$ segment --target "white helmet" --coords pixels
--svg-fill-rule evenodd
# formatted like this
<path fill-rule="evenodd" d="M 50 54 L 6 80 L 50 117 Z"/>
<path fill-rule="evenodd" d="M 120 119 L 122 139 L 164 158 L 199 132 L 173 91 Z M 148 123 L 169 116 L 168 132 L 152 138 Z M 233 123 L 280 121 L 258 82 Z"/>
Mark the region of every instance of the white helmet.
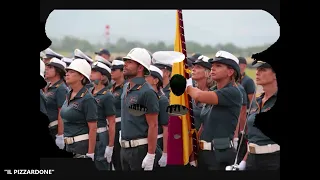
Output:
<path fill-rule="evenodd" d="M 84 76 L 90 81 L 91 67 L 89 63 L 85 60 L 81 59 L 74 59 L 71 63 L 66 69 L 67 70 L 73 70 L 78 72 Z"/>
<path fill-rule="evenodd" d="M 147 69 L 147 73 L 144 75 L 150 75 L 150 68 L 152 56 L 151 55 L 146 49 L 142 48 L 133 48 L 123 59 L 124 61 L 128 60 L 132 60 L 140 64 L 146 68 Z"/>
<path fill-rule="evenodd" d="M 45 64 L 40 58 L 40 77 L 41 75 L 44 79 L 45 68 Z"/>
<path fill-rule="evenodd" d="M 108 66 L 109 67 L 111 67 L 112 64 L 107 60 L 103 57 L 99 55 L 96 55 L 95 58 L 96 61 L 99 62 L 100 62 Z"/>

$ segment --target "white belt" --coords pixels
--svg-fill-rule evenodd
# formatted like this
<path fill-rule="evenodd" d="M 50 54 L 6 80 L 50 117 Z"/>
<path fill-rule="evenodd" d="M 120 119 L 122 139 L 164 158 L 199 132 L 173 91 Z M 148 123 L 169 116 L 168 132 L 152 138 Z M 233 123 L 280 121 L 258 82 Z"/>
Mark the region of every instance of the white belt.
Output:
<path fill-rule="evenodd" d="M 54 126 L 58 125 L 58 120 L 56 120 L 51 122 L 50 122 L 48 127 L 50 128 Z"/>
<path fill-rule="evenodd" d="M 115 119 L 116 124 L 117 122 L 121 122 L 121 117 L 119 117 Z"/>
<path fill-rule="evenodd" d="M 211 151 L 215 150 L 213 147 L 211 142 L 207 142 L 203 140 L 200 140 L 200 144 L 199 142 L 200 146 L 200 149 L 203 150 Z M 230 149 L 233 145 L 233 143 L 231 140 L 230 143 Z"/>
<path fill-rule="evenodd" d="M 105 127 L 99 127 L 101 128 L 97 128 L 97 133 L 101 133 L 107 131 L 107 128 Z"/>
<path fill-rule="evenodd" d="M 148 140 L 149 139 L 145 138 L 134 140 L 127 141 L 125 140 L 121 140 L 119 137 L 119 140 L 121 147 L 126 148 L 135 147 L 143 145 L 148 144 Z M 162 136 L 163 138 L 163 134 L 159 134 L 158 136 L 157 134 L 157 139 L 161 138 Z M 120 136 L 121 138 L 121 133 Z"/>
<path fill-rule="evenodd" d="M 279 151 L 280 151 L 280 146 L 277 144 L 270 144 L 262 146 L 256 145 L 258 144 L 250 143 L 248 145 L 248 152 L 252 153 L 253 154 L 262 154 L 273 153 Z"/>
<path fill-rule="evenodd" d="M 67 144 L 73 144 L 73 143 L 89 139 L 89 135 L 88 134 L 85 134 L 81 135 L 73 137 L 66 137 L 64 138 L 64 142 Z"/>

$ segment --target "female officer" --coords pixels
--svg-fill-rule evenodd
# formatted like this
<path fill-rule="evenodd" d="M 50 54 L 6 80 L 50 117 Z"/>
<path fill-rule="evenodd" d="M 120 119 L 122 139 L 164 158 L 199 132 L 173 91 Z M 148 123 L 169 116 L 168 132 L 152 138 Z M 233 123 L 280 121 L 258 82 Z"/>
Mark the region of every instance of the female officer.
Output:
<path fill-rule="evenodd" d="M 97 122 L 97 104 L 94 98 L 85 85 L 90 82 L 89 77 L 91 73 L 91 68 L 88 62 L 81 59 L 76 59 L 72 61 L 69 67 L 66 68 L 67 71 L 66 76 L 66 82 L 69 86 L 71 90 L 67 95 L 67 98 L 62 107 L 60 113 L 62 119 L 64 123 L 64 141 L 66 145 L 66 151 L 73 152 L 76 156 L 74 157 L 83 157 L 80 155 L 85 155 L 93 160 L 94 160 L 94 156 L 96 140 Z"/>
<path fill-rule="evenodd" d="M 100 62 L 93 62 L 90 78 L 93 83 L 94 83 L 94 87 L 89 90 L 95 98 L 97 102 L 98 106 L 97 105 L 98 111 L 97 136 L 97 140 L 95 152 L 95 161 L 96 167 L 100 170 L 109 170 L 109 164 L 111 161 L 113 151 L 115 136 L 115 115 L 114 98 L 112 94 L 107 87 L 109 83 L 109 79 L 111 79 L 111 74 L 110 76 L 111 71 L 109 67 L 104 64 Z"/>
<path fill-rule="evenodd" d="M 111 77 L 114 82 L 111 87 L 111 91 L 114 97 L 114 103 L 116 111 L 116 129 L 114 146 L 112 158 L 112 162 L 116 171 L 121 170 L 122 170 L 120 156 L 120 152 L 121 148 L 120 144 L 118 140 L 120 136 L 119 137 L 119 133 L 121 129 L 121 95 L 123 91 L 123 86 L 125 82 L 124 76 L 123 73 L 124 62 L 121 60 L 114 60 L 112 61 L 111 72 Z"/>
<path fill-rule="evenodd" d="M 211 69 L 211 64 L 208 62 L 209 58 L 205 56 L 201 55 L 196 61 L 191 64 L 193 64 L 192 73 L 192 78 L 195 82 L 195 86 L 199 89 L 203 91 L 207 91 L 211 88 L 213 88 L 214 82 L 211 77 L 210 73 Z M 193 113 L 195 121 L 195 126 L 197 130 L 198 131 L 199 131 L 201 123 L 200 120 L 200 113 L 202 109 L 204 103 L 196 102 L 193 100 Z"/>
<path fill-rule="evenodd" d="M 277 91 L 278 91 L 276 75 L 270 64 L 260 61 L 253 61 L 252 65 L 257 68 L 256 73 L 256 84 L 262 86 L 264 92 L 256 99 L 254 108 L 251 109 L 247 122 L 248 146 L 248 151 L 246 155 L 243 159 L 238 166 L 239 170 L 276 170 L 280 169 L 280 146 L 273 141 L 265 135 L 257 128 L 254 125 L 255 118 L 257 114 L 270 110 L 274 105 L 277 99 Z"/>
<path fill-rule="evenodd" d="M 66 98 L 66 94 L 68 93 L 68 90 L 66 85 L 64 81 L 64 77 L 66 73 L 65 68 L 66 68 L 66 64 L 62 61 L 56 58 L 52 58 L 49 62 L 46 67 L 45 75 L 47 80 L 50 82 L 46 88 L 45 93 L 47 100 L 47 114 L 50 121 L 49 127 L 52 137 L 57 140 L 56 141 L 57 146 L 61 149 L 63 149 L 65 145 L 63 141 L 63 133 L 64 129 L 63 126 L 63 122 L 60 115 L 60 111 L 63 104 Z"/>
<path fill-rule="evenodd" d="M 200 147 L 198 163 L 198 167 L 213 170 L 224 170 L 226 166 L 234 160 L 235 153 L 232 142 L 240 111 L 242 100 L 241 94 L 235 82 L 239 78 L 240 72 L 238 63 L 239 63 L 238 59 L 233 55 L 224 51 L 218 51 L 216 54 L 214 59 L 209 59 L 208 62 L 212 64 L 211 75 L 216 84 L 212 91 L 203 91 L 197 88 L 192 88 L 192 80 L 190 77 L 187 81 L 187 85 L 186 92 L 197 102 L 205 103 L 200 115 L 202 126 L 199 131 L 200 139 L 199 147 Z"/>
<path fill-rule="evenodd" d="M 160 147 L 162 151 L 162 155 L 158 163 L 161 167 L 165 167 L 167 163 L 167 150 L 168 130 L 168 123 L 169 115 L 167 111 L 166 110 L 169 105 L 169 101 L 162 90 L 163 81 L 162 80 L 163 74 L 162 70 L 161 70 L 155 66 L 151 65 L 150 64 L 150 69 L 151 75 L 145 77 L 146 81 L 150 84 L 158 95 L 159 97 L 159 110 L 160 108 L 158 119 L 158 139 L 157 143 L 159 147 Z"/>

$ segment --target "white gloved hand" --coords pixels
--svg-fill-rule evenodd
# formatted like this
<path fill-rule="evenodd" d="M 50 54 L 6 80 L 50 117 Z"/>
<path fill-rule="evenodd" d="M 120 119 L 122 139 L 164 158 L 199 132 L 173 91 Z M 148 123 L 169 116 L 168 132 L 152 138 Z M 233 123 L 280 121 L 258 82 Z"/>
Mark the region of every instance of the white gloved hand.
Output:
<path fill-rule="evenodd" d="M 121 145 L 121 129 L 119 132 L 119 142 Z"/>
<path fill-rule="evenodd" d="M 186 80 L 186 89 L 189 85 L 190 86 L 192 87 L 193 85 L 192 78 L 190 78 Z"/>
<path fill-rule="evenodd" d="M 237 150 L 239 139 L 240 138 L 234 138 L 233 141 L 234 149 Z"/>
<path fill-rule="evenodd" d="M 167 164 L 167 153 L 162 153 L 162 155 L 159 161 L 158 162 L 158 163 L 160 167 L 165 167 Z"/>
<path fill-rule="evenodd" d="M 64 136 L 62 135 L 56 135 L 56 139 L 55 141 L 56 145 L 60 148 L 58 149 L 64 149 L 65 145 L 64 140 Z"/>
<path fill-rule="evenodd" d="M 192 166 L 196 167 L 196 162 L 195 161 L 191 161 L 189 164 Z"/>
<path fill-rule="evenodd" d="M 246 169 L 246 161 L 241 161 L 238 167 L 240 171 L 242 171 Z"/>
<path fill-rule="evenodd" d="M 90 157 L 92 160 L 93 162 L 94 160 L 94 153 L 89 154 L 87 153 L 86 152 L 86 156 Z"/>
<path fill-rule="evenodd" d="M 111 161 L 112 156 L 113 152 L 113 147 L 114 149 L 113 145 L 112 147 L 107 146 L 105 150 L 105 152 L 104 156 L 107 160 L 108 163 L 112 162 Z"/>
<path fill-rule="evenodd" d="M 147 154 L 143 160 L 142 163 L 142 169 L 143 167 L 145 171 L 149 171 L 153 170 L 153 167 L 155 158 L 155 154 L 151 154 L 147 153 Z"/>

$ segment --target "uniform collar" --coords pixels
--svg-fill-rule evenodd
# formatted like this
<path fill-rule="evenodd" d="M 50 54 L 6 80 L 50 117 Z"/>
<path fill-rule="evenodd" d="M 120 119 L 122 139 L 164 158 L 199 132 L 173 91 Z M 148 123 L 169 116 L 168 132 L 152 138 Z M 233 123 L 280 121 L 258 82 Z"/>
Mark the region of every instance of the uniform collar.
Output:
<path fill-rule="evenodd" d="M 96 96 L 97 95 L 103 95 L 107 93 L 109 89 L 106 87 L 102 88 L 100 91 L 95 94 L 93 94 L 94 87 L 90 90 L 92 94 L 92 95 Z"/>
<path fill-rule="evenodd" d="M 257 98 L 259 99 L 263 99 L 263 98 L 265 94 L 264 92 Z M 277 95 L 278 91 L 277 91 L 269 98 L 277 97 Z"/>
<path fill-rule="evenodd" d="M 84 87 L 80 89 L 80 90 L 74 98 L 75 99 L 81 98 L 85 96 L 86 94 L 86 92 L 87 94 L 89 90 L 84 86 L 82 86 Z M 68 95 L 68 99 L 70 100 L 70 96 L 71 96 L 73 90 L 71 90 Z"/>
<path fill-rule="evenodd" d="M 166 90 L 170 90 L 170 84 L 169 82 L 165 88 L 162 89 Z"/>
<path fill-rule="evenodd" d="M 56 82 L 56 83 L 51 86 L 50 87 L 51 83 L 48 84 L 48 89 L 51 88 L 57 88 L 63 83 L 63 79 L 60 79 L 60 80 Z"/>
<path fill-rule="evenodd" d="M 145 83 L 146 81 L 144 77 L 134 77 L 136 78 L 132 78 L 131 81 L 133 83 L 137 85 L 141 85 Z"/>

